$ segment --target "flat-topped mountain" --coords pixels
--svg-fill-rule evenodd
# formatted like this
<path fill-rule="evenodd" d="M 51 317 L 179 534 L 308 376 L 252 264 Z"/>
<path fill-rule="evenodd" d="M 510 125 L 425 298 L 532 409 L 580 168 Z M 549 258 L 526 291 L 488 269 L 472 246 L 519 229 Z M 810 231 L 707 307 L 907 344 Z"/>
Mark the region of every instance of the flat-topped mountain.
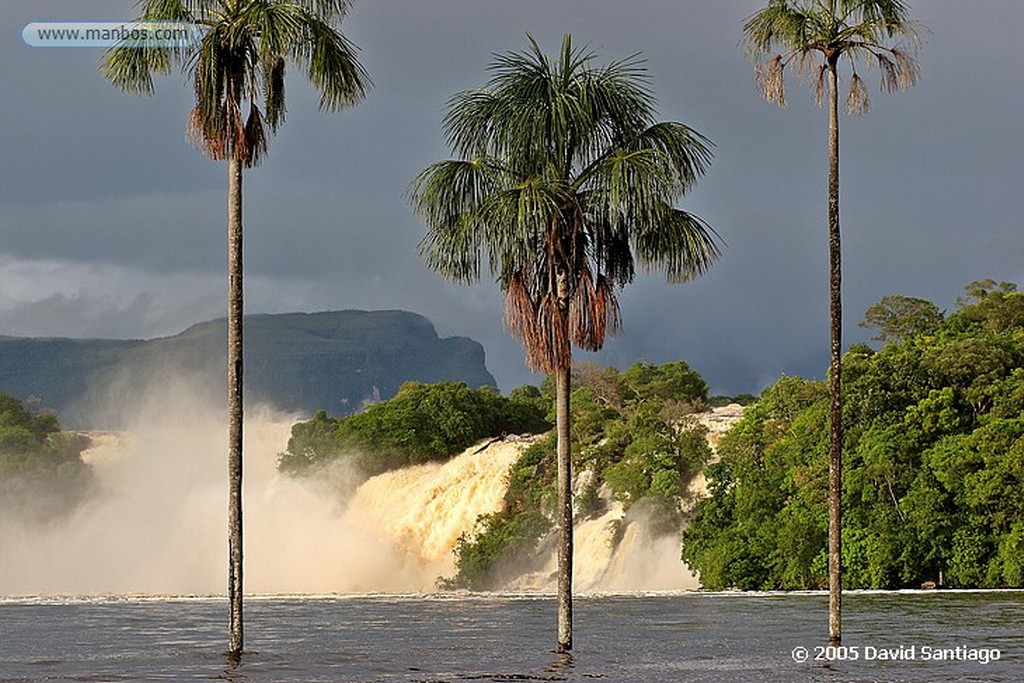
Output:
<path fill-rule="evenodd" d="M 480 343 L 465 337 L 439 338 L 431 322 L 423 316 L 403 311 L 345 311 L 252 315 L 245 318 L 245 383 L 247 404 L 264 403 L 281 410 L 310 414 L 322 408 L 335 415 L 356 411 L 364 402 L 391 398 L 403 382 L 462 381 L 472 387 L 497 384 L 485 366 L 484 351 Z M 218 406 L 223 393 L 226 373 L 226 323 L 224 318 L 194 325 L 176 336 L 147 340 L 130 340 L 0 337 L 0 390 L 55 411 L 67 427 L 115 427 L 124 409 L 161 385 L 185 378 L 197 394 Z"/>

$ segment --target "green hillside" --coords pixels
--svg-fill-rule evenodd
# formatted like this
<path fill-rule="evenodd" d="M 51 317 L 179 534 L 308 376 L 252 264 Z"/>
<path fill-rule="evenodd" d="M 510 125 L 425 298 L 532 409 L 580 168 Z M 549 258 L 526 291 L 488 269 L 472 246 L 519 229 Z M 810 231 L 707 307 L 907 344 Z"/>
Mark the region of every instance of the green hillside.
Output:
<path fill-rule="evenodd" d="M 484 364 L 484 350 L 480 344 L 466 337 L 439 338 L 430 320 L 405 311 L 334 311 L 246 316 L 246 383 L 247 401 L 269 404 L 279 409 L 310 414 L 321 408 L 332 414 L 345 414 L 358 409 L 364 402 L 390 398 L 405 381 L 425 382 L 460 381 L 472 387 L 496 384 Z M 217 401 L 224 393 L 226 330 L 224 318 L 194 325 L 178 335 L 151 340 L 39 339 L 0 337 L 0 390 L 55 411 L 66 426 L 116 428 L 119 415 L 145 391 L 171 379 L 185 377 L 199 397 Z"/>

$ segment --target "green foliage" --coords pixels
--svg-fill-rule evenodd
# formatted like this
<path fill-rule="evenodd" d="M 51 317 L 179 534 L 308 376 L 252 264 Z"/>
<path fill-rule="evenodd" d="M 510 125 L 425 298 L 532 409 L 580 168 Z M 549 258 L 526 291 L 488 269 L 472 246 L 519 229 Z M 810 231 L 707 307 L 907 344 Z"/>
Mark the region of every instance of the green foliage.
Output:
<path fill-rule="evenodd" d="M 315 465 L 322 465 L 341 457 L 349 458 L 367 476 L 408 465 L 447 459 L 483 438 L 522 433 L 538 433 L 550 429 L 538 402 L 539 390 L 519 389 L 509 398 L 502 397 L 489 387 L 473 390 L 463 383 L 445 382 L 429 385 L 409 382 L 403 385 L 393 399 L 371 406 L 356 415 L 333 419 L 319 410 L 309 421 L 294 424 L 286 452 L 279 457 L 279 469 L 291 473 L 305 472 Z"/>
<path fill-rule="evenodd" d="M 709 408 L 720 408 L 734 403 L 743 406 L 747 406 L 752 405 L 759 400 L 757 396 L 747 393 L 742 393 L 734 396 L 722 395 L 711 396 L 707 400 L 707 404 Z"/>
<path fill-rule="evenodd" d="M 539 510 L 552 510 L 556 496 L 554 486 L 556 467 L 555 455 L 556 449 L 556 434 L 551 432 L 543 438 L 526 448 L 510 469 L 504 502 L 506 510 L 512 513 L 518 513 L 528 509 Z"/>
<path fill-rule="evenodd" d="M 50 413 L 33 413 L 9 394 L 0 393 L 0 515 L 15 515 L 29 519 L 46 520 L 70 510 L 88 494 L 93 483 L 91 469 L 81 460 L 80 453 L 89 443 L 87 437 L 61 432 L 56 418 Z"/>
<path fill-rule="evenodd" d="M 878 353 L 864 347 L 852 348 L 844 358 L 844 582 L 850 588 L 916 587 L 927 581 L 958 587 L 1024 586 L 1020 557 L 1024 512 L 1024 315 L 1024 296 L 1005 286 L 968 287 L 972 299 L 935 327 L 902 328 Z M 827 390 L 822 383 L 785 377 L 772 386 L 719 443 L 720 462 L 708 467 L 709 497 L 699 504 L 690 527 L 683 533 L 683 559 L 700 574 L 705 588 L 783 589 L 825 586 L 827 459 Z"/>
<path fill-rule="evenodd" d="M 502 581 L 512 575 L 506 572 L 517 562 L 529 562 L 529 553 L 536 548 L 537 540 L 549 531 L 552 522 L 536 510 L 530 509 L 511 515 L 498 513 L 484 516 L 478 519 L 476 532 L 470 538 L 464 535 L 459 538 L 455 549 L 457 574 L 450 580 L 442 579 L 438 581 L 439 588 L 450 589 L 487 590 L 500 587 Z"/>
<path fill-rule="evenodd" d="M 594 472 L 598 481 L 609 484 L 614 498 L 628 506 L 646 498 L 659 499 L 674 509 L 685 496 L 689 481 L 710 457 L 704 429 L 685 418 L 706 406 L 708 388 L 704 380 L 682 360 L 657 366 L 641 361 L 620 373 L 611 368 L 600 368 L 585 365 L 575 373 L 572 398 L 571 445 L 577 471 L 589 470 Z"/>
<path fill-rule="evenodd" d="M 293 424 L 286 452 L 280 455 L 278 465 L 281 471 L 293 474 L 304 472 L 313 464 L 326 462 L 337 457 L 340 447 L 336 433 L 339 420 L 328 416 L 324 410 L 318 410 L 310 420 Z"/>
<path fill-rule="evenodd" d="M 707 399 L 708 385 L 685 361 L 676 361 L 657 366 L 641 361 L 629 367 L 619 378 L 629 400 L 635 401 L 652 400 L 686 402 L 697 408 L 702 408 Z"/>
<path fill-rule="evenodd" d="M 573 504 L 580 516 L 604 513 L 609 501 L 597 493 L 604 488 L 627 508 L 639 504 L 657 532 L 676 532 L 681 522 L 680 505 L 686 500 L 689 483 L 711 456 L 703 428 L 685 418 L 707 403 L 707 384 L 683 361 L 656 366 L 642 361 L 623 372 L 584 363 L 574 372 L 571 402 L 571 447 L 574 470 L 586 484 L 579 486 Z M 553 432 L 524 450 L 510 470 L 503 512 L 481 518 L 473 535 L 461 539 L 455 550 L 458 573 L 440 584 L 445 587 L 484 589 L 502 584 L 508 565 L 527 566 L 540 539 L 550 528 L 555 507 L 556 439 Z M 530 390 L 530 401 L 554 401 L 549 381 L 538 391 Z"/>
<path fill-rule="evenodd" d="M 898 295 L 890 295 L 883 298 L 866 311 L 864 320 L 860 323 L 861 327 L 880 330 L 875 339 L 883 342 L 904 340 L 916 336 L 932 334 L 937 330 L 943 319 L 943 314 L 935 304 L 923 299 Z"/>

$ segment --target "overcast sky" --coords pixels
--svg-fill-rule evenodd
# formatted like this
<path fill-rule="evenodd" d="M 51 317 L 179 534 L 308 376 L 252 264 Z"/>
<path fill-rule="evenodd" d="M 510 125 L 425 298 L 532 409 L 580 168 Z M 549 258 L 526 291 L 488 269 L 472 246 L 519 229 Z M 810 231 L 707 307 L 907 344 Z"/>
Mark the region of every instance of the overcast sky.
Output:
<path fill-rule="evenodd" d="M 741 25 L 763 0 L 360 0 L 342 25 L 376 84 L 364 104 L 340 113 L 319 112 L 316 95 L 294 70 L 288 81 L 288 115 L 263 165 L 245 175 L 247 312 L 401 308 L 429 316 L 442 336 L 465 335 L 484 343 L 489 367 L 505 390 L 538 378 L 525 369 L 521 347 L 502 329 L 500 295 L 492 281 L 470 288 L 447 284 L 422 267 L 416 246 L 424 230 L 403 197 L 409 182 L 424 166 L 448 156 L 439 121 L 451 94 L 484 85 L 493 53 L 523 49 L 528 31 L 552 54 L 566 31 L 608 60 L 644 53 L 661 119 L 685 122 L 715 141 L 715 159 L 708 174 L 680 205 L 711 223 L 728 246 L 709 274 L 688 284 L 669 285 L 658 275 L 642 276 L 621 294 L 625 330 L 596 359 L 622 368 L 641 358 L 655 363 L 683 358 L 704 375 L 716 393 L 756 392 L 785 373 L 821 377 L 828 361 L 825 221 L 826 111 L 814 106 L 808 85 L 790 81 L 787 109 L 762 100 L 741 46 Z M 100 49 L 30 48 L 20 38 L 26 23 L 42 20 L 121 20 L 135 17 L 131 0 L 6 0 L 0 4 L 0 84 L 0 335 L 150 338 L 176 333 L 193 323 L 225 314 L 225 166 L 204 158 L 184 137 L 192 91 L 180 73 L 157 79 L 155 97 L 127 96 L 107 84 L 97 72 Z M 922 77 L 916 88 L 890 95 L 878 92 L 877 69 L 864 74 L 873 92 L 870 116 L 842 119 L 845 345 L 871 337 L 856 326 L 868 306 L 889 293 L 925 297 L 950 310 L 966 282 L 987 277 L 1024 283 L 1024 67 L 1017 46 L 1024 22 L 1021 0 L 916 0 L 912 14 L 929 28 L 919 55 Z"/>

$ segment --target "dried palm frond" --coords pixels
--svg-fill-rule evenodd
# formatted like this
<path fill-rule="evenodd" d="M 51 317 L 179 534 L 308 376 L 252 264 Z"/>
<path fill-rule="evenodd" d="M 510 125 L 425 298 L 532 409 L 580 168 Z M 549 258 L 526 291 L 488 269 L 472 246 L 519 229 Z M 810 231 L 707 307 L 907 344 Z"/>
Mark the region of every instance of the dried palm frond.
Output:
<path fill-rule="evenodd" d="M 569 321 L 570 335 L 574 344 L 582 348 L 590 350 L 596 350 L 593 344 L 595 322 L 594 317 L 594 282 L 589 268 L 583 267 L 577 278 L 575 290 L 569 304 Z"/>
<path fill-rule="evenodd" d="M 870 111 L 870 102 L 867 90 L 863 81 L 858 74 L 854 72 L 851 79 L 846 101 L 846 110 L 848 114 L 854 115 L 865 114 Z"/>
<path fill-rule="evenodd" d="M 896 63 L 898 76 L 897 81 L 897 87 L 904 89 L 915 85 L 919 77 L 919 66 L 917 60 L 909 53 L 899 48 L 893 48 L 891 51 Z"/>
<path fill-rule="evenodd" d="M 899 69 L 896 63 L 883 53 L 877 53 L 876 56 L 880 69 L 882 77 L 882 89 L 889 92 L 899 89 L 900 78 Z"/>
<path fill-rule="evenodd" d="M 786 106 L 784 82 L 784 76 L 785 62 L 780 54 L 775 56 L 763 62 L 756 70 L 756 81 L 767 101 L 775 103 L 782 107 Z"/>
<path fill-rule="evenodd" d="M 242 150 L 238 155 L 246 167 L 251 167 L 259 164 L 267 149 L 266 127 L 259 109 L 255 104 L 251 102 L 249 116 L 245 124 L 242 137 L 243 141 Z"/>
<path fill-rule="evenodd" d="M 814 88 L 813 98 L 817 106 L 822 106 L 824 102 L 825 82 L 825 76 L 828 70 L 827 63 L 823 62 L 818 66 L 817 75 L 813 82 Z"/>
<path fill-rule="evenodd" d="M 529 347 L 539 342 L 538 318 L 537 307 L 530 295 L 521 272 L 517 272 L 509 278 L 505 288 L 504 324 L 507 330 L 522 341 L 525 346 Z"/>

